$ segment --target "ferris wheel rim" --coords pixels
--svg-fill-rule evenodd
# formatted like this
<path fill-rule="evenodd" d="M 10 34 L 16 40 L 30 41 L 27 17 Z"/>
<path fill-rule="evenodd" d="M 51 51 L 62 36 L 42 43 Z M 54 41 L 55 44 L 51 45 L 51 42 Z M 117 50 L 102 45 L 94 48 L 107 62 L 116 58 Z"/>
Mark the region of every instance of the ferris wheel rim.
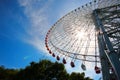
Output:
<path fill-rule="evenodd" d="M 56 22 L 50 29 L 47 34 L 45 38 L 46 38 L 45 41 L 46 46 L 48 46 L 49 46 L 48 41 L 48 36 L 49 36 L 51 32 L 55 30 L 57 26 L 56 25 L 61 21 L 65 19 L 63 18 L 65 18 L 69 15 L 77 11 L 77 10 L 81 10 L 81 8 L 84 8 L 85 9 L 86 6 L 88 9 L 88 4 L 90 7 L 93 3 L 94 5 L 94 7 L 97 1 L 102 1 L 100 0 L 95 0 L 94 2 L 90 2 L 90 3 L 78 8 L 73 10 L 67 14 L 65 15 Z M 86 54 L 74 53 L 70 51 L 71 52 L 61 49 L 53 44 L 51 41 L 49 41 L 52 46 L 56 49 L 58 50 L 66 53 L 79 55 L 88 57 L 91 56 L 96 58 L 96 57 L 100 58 L 100 56 L 96 55 L 90 55 Z M 88 61 L 93 62 L 100 62 L 100 60 L 96 60 L 92 61 L 84 59 L 76 58 L 78 60 L 86 61 L 90 62 Z M 74 58 L 68 55 L 62 54 L 71 58 Z M 48 47 L 48 48 L 49 48 L 48 52 L 50 50 L 53 51 Z M 110 4 L 109 6 L 113 5 L 114 4 Z M 85 10 L 82 11 L 84 12 Z M 53 53 L 55 52 L 50 52 Z M 85 14 L 87 14 L 86 12 Z M 107 1 L 108 0 L 106 0 L 106 1 Z M 64 28 L 64 27 L 63 26 L 63 28 Z M 68 36 L 69 36 L 69 35 L 68 34 Z"/>

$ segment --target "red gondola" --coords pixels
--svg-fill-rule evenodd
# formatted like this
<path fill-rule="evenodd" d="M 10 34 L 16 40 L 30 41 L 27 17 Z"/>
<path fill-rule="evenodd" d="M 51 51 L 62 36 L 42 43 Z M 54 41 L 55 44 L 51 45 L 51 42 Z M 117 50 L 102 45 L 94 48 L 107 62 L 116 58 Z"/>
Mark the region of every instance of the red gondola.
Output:
<path fill-rule="evenodd" d="M 47 32 L 47 36 L 49 33 L 50 32 Z"/>
<path fill-rule="evenodd" d="M 48 30 L 48 33 L 50 33 L 50 30 Z"/>
<path fill-rule="evenodd" d="M 50 50 L 47 46 L 47 50 L 49 51 Z"/>
<path fill-rule="evenodd" d="M 48 34 L 46 34 L 46 39 L 48 36 Z"/>
<path fill-rule="evenodd" d="M 75 66 L 74 62 L 72 62 L 70 63 L 71 67 L 75 67 Z"/>
<path fill-rule="evenodd" d="M 60 57 L 58 56 L 56 57 L 59 62 L 60 58 Z"/>
<path fill-rule="evenodd" d="M 53 51 L 49 50 L 49 54 L 52 54 L 52 52 Z"/>
<path fill-rule="evenodd" d="M 45 40 L 46 43 L 48 41 L 46 37 Z"/>
<path fill-rule="evenodd" d="M 64 57 L 63 59 L 63 63 L 66 64 L 66 61 Z"/>
<path fill-rule="evenodd" d="M 55 57 L 55 54 L 53 52 L 52 56 Z"/>
<path fill-rule="evenodd" d="M 45 42 L 45 45 L 47 45 L 47 42 Z"/>
<path fill-rule="evenodd" d="M 94 71 L 95 69 L 96 74 L 99 74 L 101 71 L 99 67 L 95 66 Z"/>
<path fill-rule="evenodd" d="M 48 51 L 49 51 L 49 48 L 47 44 L 45 45 Z"/>

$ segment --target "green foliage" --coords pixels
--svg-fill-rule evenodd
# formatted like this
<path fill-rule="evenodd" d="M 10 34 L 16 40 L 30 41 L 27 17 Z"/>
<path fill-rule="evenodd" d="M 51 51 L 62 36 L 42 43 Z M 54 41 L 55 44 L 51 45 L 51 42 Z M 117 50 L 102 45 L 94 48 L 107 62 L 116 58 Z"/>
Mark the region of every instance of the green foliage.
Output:
<path fill-rule="evenodd" d="M 14 76 L 18 73 L 18 70 L 12 69 L 5 69 L 4 66 L 0 66 L 0 80 L 12 80 Z"/>
<path fill-rule="evenodd" d="M 85 75 L 78 73 L 73 72 L 72 74 L 71 72 L 70 79 L 71 80 L 85 80 L 84 77 Z"/>
<path fill-rule="evenodd" d="M 93 80 L 88 77 L 85 78 L 85 74 L 83 73 L 76 73 L 74 72 L 70 74 L 69 75 L 65 69 L 64 65 L 60 63 L 56 62 L 54 63 L 48 60 L 43 60 L 38 63 L 32 62 L 31 62 L 29 66 L 28 66 L 24 69 L 17 70 L 15 69 L 7 69 L 3 67 L 5 66 L 0 66 L 0 80 L 53 80 L 51 79 L 56 78 L 58 80 Z"/>

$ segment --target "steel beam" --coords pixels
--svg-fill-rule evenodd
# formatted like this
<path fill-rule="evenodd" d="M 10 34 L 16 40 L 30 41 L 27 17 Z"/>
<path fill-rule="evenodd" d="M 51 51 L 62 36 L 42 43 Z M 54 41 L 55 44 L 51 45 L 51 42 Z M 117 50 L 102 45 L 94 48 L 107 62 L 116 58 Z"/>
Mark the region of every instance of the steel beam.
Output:
<path fill-rule="evenodd" d="M 119 58 L 116 52 L 115 52 L 115 50 L 113 49 L 112 43 L 110 41 L 106 31 L 105 30 L 103 25 L 102 22 L 99 17 L 98 14 L 99 11 L 98 10 L 95 10 L 93 11 L 93 19 L 94 19 L 95 24 L 98 30 L 99 29 L 100 33 L 102 33 L 103 39 L 105 43 L 109 52 L 109 53 L 105 53 L 106 56 L 106 55 L 113 68 L 115 70 L 115 74 L 116 74 L 118 80 L 120 80 L 120 61 L 119 61 Z M 98 11 L 98 12 L 97 11 Z M 101 54 L 101 53 L 100 53 Z"/>

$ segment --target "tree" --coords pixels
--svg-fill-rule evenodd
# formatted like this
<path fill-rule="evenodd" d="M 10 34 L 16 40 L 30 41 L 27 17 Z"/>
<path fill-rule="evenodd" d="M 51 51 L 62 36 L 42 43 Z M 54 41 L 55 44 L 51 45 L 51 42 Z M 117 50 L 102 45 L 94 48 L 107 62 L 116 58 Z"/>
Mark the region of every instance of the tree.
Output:
<path fill-rule="evenodd" d="M 61 63 L 56 62 L 54 63 L 48 60 L 43 60 L 41 61 L 37 62 L 39 63 L 33 62 L 32 61 L 28 67 L 27 65 L 25 69 L 18 69 L 20 70 L 14 69 L 7 69 L 3 67 L 5 66 L 1 66 L 0 69 L 0 80 L 50 80 L 54 79 L 61 80 L 93 80 L 88 77 L 85 78 L 85 74 L 83 73 L 76 73 L 74 72 L 70 74 L 68 74 L 63 64 Z"/>
<path fill-rule="evenodd" d="M 79 73 L 72 72 L 70 76 L 69 80 L 84 80 L 84 75 L 82 75 Z"/>
<path fill-rule="evenodd" d="M 14 76 L 18 73 L 18 70 L 16 69 L 17 70 L 13 69 L 7 69 L 3 66 L 0 66 L 0 80 L 12 80 Z"/>

